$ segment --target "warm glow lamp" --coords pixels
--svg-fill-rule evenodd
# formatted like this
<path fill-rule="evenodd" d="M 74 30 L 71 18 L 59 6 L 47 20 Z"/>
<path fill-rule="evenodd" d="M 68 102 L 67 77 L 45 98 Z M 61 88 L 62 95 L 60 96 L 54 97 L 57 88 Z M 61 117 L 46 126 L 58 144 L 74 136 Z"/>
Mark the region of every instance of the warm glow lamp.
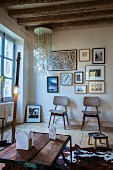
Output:
<path fill-rule="evenodd" d="M 14 95 L 18 95 L 18 86 L 16 84 L 13 89 L 13 93 Z"/>
<path fill-rule="evenodd" d="M 18 87 L 19 81 L 19 76 L 20 62 L 20 52 L 18 52 L 17 63 L 16 77 L 16 81 L 13 89 L 14 99 L 14 104 L 13 115 L 12 130 L 12 143 L 16 142 L 15 141 L 15 137 L 16 125 L 16 115 L 17 107 L 18 93 L 18 89 L 19 85 Z"/>

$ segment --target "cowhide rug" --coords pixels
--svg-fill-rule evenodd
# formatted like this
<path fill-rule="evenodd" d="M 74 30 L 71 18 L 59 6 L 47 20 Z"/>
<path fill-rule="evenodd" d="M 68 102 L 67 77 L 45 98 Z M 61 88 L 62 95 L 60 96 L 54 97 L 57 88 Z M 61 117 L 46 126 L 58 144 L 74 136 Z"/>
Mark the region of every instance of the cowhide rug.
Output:
<path fill-rule="evenodd" d="M 72 159 L 73 163 L 69 164 L 65 163 L 61 155 L 55 164 L 54 169 L 55 170 L 113 170 L 113 153 L 112 149 L 108 149 L 103 147 L 99 148 L 98 147 L 95 151 L 93 147 L 89 148 L 81 148 L 77 145 L 75 145 L 72 149 Z M 69 149 L 67 146 L 64 151 L 64 156 L 65 154 L 66 159 L 70 161 L 70 154 Z M 25 170 L 28 168 L 18 167 L 20 166 L 15 166 L 10 169 L 15 170 Z M 39 170 L 45 170 L 48 168 L 43 167 L 40 167 Z M 4 170 L 8 170 L 8 166 L 7 166 L 2 169 Z"/>

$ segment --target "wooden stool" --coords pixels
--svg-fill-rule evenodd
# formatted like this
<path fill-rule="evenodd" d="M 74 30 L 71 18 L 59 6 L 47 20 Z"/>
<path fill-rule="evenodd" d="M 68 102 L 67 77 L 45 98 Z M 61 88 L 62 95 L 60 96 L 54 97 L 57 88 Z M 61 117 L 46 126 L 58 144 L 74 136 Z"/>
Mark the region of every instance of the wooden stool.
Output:
<path fill-rule="evenodd" d="M 90 144 L 90 137 L 93 137 L 94 139 L 94 149 L 96 149 L 97 145 L 97 140 L 98 138 L 100 143 L 101 143 L 101 139 L 106 139 L 106 145 L 108 149 L 109 147 L 109 145 L 108 136 L 106 136 L 103 134 L 98 132 L 96 133 L 88 133 L 89 137 L 88 138 L 88 144 Z"/>

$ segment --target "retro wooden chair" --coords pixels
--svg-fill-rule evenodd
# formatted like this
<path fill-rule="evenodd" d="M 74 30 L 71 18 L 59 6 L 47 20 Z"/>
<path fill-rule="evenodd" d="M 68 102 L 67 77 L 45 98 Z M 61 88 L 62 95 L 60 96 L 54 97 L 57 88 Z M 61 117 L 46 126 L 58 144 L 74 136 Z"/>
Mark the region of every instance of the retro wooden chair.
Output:
<path fill-rule="evenodd" d="M 54 96 L 53 103 L 55 105 L 55 109 L 48 110 L 51 112 L 49 113 L 51 113 L 49 122 L 48 127 L 50 126 L 51 118 L 53 116 L 54 116 L 53 120 L 53 124 L 55 120 L 55 116 L 62 116 L 63 117 L 64 127 L 65 131 L 66 130 L 65 119 L 66 116 L 67 120 L 68 125 L 69 124 L 67 112 L 68 98 L 69 97 L 63 96 Z M 58 106 L 60 106 L 62 110 L 58 109 L 57 110 Z"/>
<path fill-rule="evenodd" d="M 101 132 L 100 124 L 99 113 L 101 113 L 101 111 L 98 111 L 98 106 L 100 105 L 100 101 L 99 97 L 86 97 L 85 95 L 83 102 L 84 107 L 85 105 L 85 110 L 82 110 L 83 116 L 82 124 L 81 129 L 81 131 L 85 122 L 85 117 L 96 117 L 98 121 L 99 131 Z M 95 109 L 91 110 L 93 107 Z M 90 107 L 90 110 L 88 108 Z"/>

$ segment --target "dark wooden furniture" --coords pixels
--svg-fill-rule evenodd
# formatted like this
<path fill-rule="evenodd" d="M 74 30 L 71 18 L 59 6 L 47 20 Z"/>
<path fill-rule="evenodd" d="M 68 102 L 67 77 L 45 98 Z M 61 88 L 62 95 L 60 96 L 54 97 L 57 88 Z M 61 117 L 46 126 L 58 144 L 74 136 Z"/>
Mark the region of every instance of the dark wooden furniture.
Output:
<path fill-rule="evenodd" d="M 100 105 L 100 101 L 99 97 L 91 97 L 85 96 L 83 102 L 84 107 L 85 105 L 85 110 L 82 110 L 83 116 L 82 124 L 81 129 L 81 131 L 85 122 L 85 117 L 96 117 L 98 121 L 99 130 L 101 133 L 100 122 L 99 117 L 99 113 L 101 113 L 101 111 L 98 111 L 98 106 Z M 95 109 L 91 110 L 93 107 Z M 89 109 L 90 107 L 90 110 L 87 109 Z"/>
<path fill-rule="evenodd" d="M 105 135 L 101 133 L 88 133 L 88 137 L 89 135 L 88 140 L 88 144 L 90 144 L 90 138 L 93 137 L 94 139 L 94 149 L 96 149 L 97 145 L 97 139 L 99 139 L 100 144 L 101 142 L 101 140 L 104 139 L 106 140 L 106 145 L 108 149 L 109 147 L 109 145 L 108 136 Z"/>
<path fill-rule="evenodd" d="M 2 120 L 1 132 L 1 142 L 3 140 L 3 136 L 4 128 L 4 124 L 5 118 L 0 118 L 1 122 Z"/>
<path fill-rule="evenodd" d="M 53 116 L 54 116 L 53 120 L 53 124 L 55 120 L 55 116 L 62 116 L 63 118 L 64 124 L 64 128 L 66 131 L 65 120 L 65 115 L 67 119 L 67 123 L 69 124 L 67 112 L 68 98 L 65 96 L 54 96 L 53 104 L 55 105 L 55 109 L 48 110 L 51 112 L 49 113 L 51 113 L 49 122 L 48 127 L 50 126 L 51 118 Z M 56 109 L 59 107 L 63 107 L 63 109 L 62 110 L 58 109 L 60 110 Z"/>
<path fill-rule="evenodd" d="M 16 145 L 15 143 L 9 146 L 0 152 L 0 162 L 2 163 L 6 163 L 10 165 L 16 164 L 17 165 L 21 165 L 25 167 L 32 168 L 37 168 L 40 166 L 45 166 L 49 167 L 49 169 L 53 168 L 54 165 L 61 153 L 65 161 L 65 155 L 64 157 L 63 151 L 68 142 L 70 141 L 70 162 L 72 162 L 72 153 L 71 136 L 69 135 L 57 135 L 57 139 L 54 141 L 49 139 L 49 134 L 45 133 L 41 133 L 35 132 L 37 133 L 33 133 L 33 146 L 31 149 L 27 150 L 16 150 Z M 12 167 L 8 168 L 11 169 L 11 168 Z"/>

